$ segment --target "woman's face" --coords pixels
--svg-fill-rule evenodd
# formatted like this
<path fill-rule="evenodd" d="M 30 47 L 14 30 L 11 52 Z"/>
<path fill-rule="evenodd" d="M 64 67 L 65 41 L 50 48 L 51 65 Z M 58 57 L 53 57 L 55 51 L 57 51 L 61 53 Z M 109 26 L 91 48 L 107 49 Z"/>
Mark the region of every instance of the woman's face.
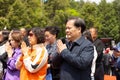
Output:
<path fill-rule="evenodd" d="M 45 41 L 50 44 L 54 43 L 54 42 L 56 39 L 56 35 L 51 34 L 49 31 L 46 31 L 45 34 Z"/>
<path fill-rule="evenodd" d="M 9 42 L 12 48 L 18 48 L 20 43 L 16 42 L 11 36 L 9 39 Z"/>
<path fill-rule="evenodd" d="M 31 46 L 35 45 L 36 43 L 37 45 L 37 39 L 35 35 L 31 30 L 28 35 L 28 39 Z"/>

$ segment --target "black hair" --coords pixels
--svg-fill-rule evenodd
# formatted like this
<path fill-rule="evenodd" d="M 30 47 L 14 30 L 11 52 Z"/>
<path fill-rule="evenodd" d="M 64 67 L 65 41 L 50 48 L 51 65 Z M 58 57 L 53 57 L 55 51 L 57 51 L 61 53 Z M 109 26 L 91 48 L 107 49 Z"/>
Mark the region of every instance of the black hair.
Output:
<path fill-rule="evenodd" d="M 29 32 L 32 31 L 36 37 L 37 39 L 37 44 L 42 43 L 46 42 L 45 41 L 45 37 L 44 30 L 39 27 L 33 27 L 33 28 L 29 30 Z"/>
<path fill-rule="evenodd" d="M 47 26 L 45 29 L 45 31 L 47 31 L 51 33 L 52 35 L 56 35 L 57 38 L 60 31 L 60 28 L 56 26 Z"/>
<path fill-rule="evenodd" d="M 0 43 L 0 47 L 1 46 L 7 42 L 8 40 L 9 35 L 10 31 L 6 30 L 2 30 L 1 32 L 2 32 L 3 39 Z"/>
<path fill-rule="evenodd" d="M 4 41 L 8 40 L 8 38 L 10 31 L 7 30 L 3 30 L 2 33 L 4 40 Z"/>
<path fill-rule="evenodd" d="M 85 21 L 82 19 L 78 17 L 72 17 L 68 18 L 68 20 L 66 22 L 66 23 L 71 20 L 75 20 L 74 25 L 74 26 L 78 28 L 79 27 L 81 27 L 81 33 L 83 33 L 84 32 L 86 28 Z"/>
<path fill-rule="evenodd" d="M 83 34 L 89 41 L 93 42 L 91 34 L 89 30 L 87 30 L 83 32 Z"/>

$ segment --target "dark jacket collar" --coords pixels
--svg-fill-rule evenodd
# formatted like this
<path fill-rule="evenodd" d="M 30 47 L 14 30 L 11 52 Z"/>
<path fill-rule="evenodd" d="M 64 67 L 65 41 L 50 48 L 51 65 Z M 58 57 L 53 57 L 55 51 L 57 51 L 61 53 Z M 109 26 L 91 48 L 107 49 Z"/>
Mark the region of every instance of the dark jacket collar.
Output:
<path fill-rule="evenodd" d="M 79 45 L 80 45 L 84 42 L 85 38 L 86 37 L 82 36 L 77 40 L 74 42 Z"/>

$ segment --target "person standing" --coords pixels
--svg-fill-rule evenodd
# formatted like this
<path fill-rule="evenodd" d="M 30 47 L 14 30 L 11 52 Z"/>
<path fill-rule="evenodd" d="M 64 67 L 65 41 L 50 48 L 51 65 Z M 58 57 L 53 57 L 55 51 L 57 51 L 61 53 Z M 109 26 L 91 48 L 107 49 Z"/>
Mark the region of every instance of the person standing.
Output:
<path fill-rule="evenodd" d="M 114 60 L 114 68 L 115 66 L 114 73 L 115 71 L 116 80 L 120 80 L 120 43 L 119 41 L 115 47 L 113 47 L 113 56 L 112 56 Z"/>
<path fill-rule="evenodd" d="M 66 39 L 67 39 L 65 44 L 63 44 L 61 40 L 58 40 L 57 42 L 58 52 L 60 56 L 61 56 L 63 60 L 61 66 L 60 76 L 60 80 L 91 80 L 91 67 L 94 56 L 94 47 L 93 45 L 89 40 L 85 39 L 85 38 L 82 34 L 86 28 L 86 26 L 84 20 L 78 17 L 72 17 L 68 19 L 66 23 L 66 31 L 65 29 L 66 35 Z"/>
<path fill-rule="evenodd" d="M 14 31 L 10 33 L 9 38 L 9 43 L 8 41 L 5 45 L 6 47 L 6 52 L 8 57 L 7 64 L 7 68 L 4 74 L 4 76 L 3 80 L 21 80 L 19 79 L 20 77 L 20 70 L 15 67 L 15 64 L 18 58 L 21 54 L 21 46 L 20 48 L 21 44 L 21 43 L 23 39 L 22 38 L 22 34 L 21 36 L 20 31 L 18 31 L 14 30 Z"/>
<path fill-rule="evenodd" d="M 28 38 L 30 45 L 31 46 L 27 46 L 25 42 L 22 42 L 21 47 L 22 52 L 22 56 L 20 57 L 19 58 L 16 63 L 17 70 L 18 69 L 20 69 L 20 80 L 45 80 L 46 75 L 47 71 L 47 65 L 48 55 L 47 50 L 44 45 L 45 40 L 44 31 L 42 30 L 38 27 L 35 27 L 31 29 L 30 30 L 28 34 Z"/>
<path fill-rule="evenodd" d="M 96 68 L 96 64 L 97 54 L 98 56 L 95 45 L 94 48 L 94 58 L 92 62 L 91 73 L 91 80 L 95 80 L 94 76 Z M 92 42 L 93 42 L 91 34 L 89 30 L 87 30 L 83 32 L 83 34 L 86 38 L 87 39 Z"/>
<path fill-rule="evenodd" d="M 105 47 L 103 43 L 99 38 L 98 40 L 98 32 L 96 28 L 95 27 L 91 27 L 89 30 L 91 34 L 93 42 L 94 46 L 95 45 L 98 55 L 96 62 L 96 67 L 95 76 L 95 80 L 104 80 L 104 69 L 102 60 L 103 56 L 103 50 Z"/>
<path fill-rule="evenodd" d="M 55 59 L 58 54 L 57 53 L 57 47 L 56 43 L 58 35 L 58 34 L 60 31 L 60 29 L 58 27 L 54 26 L 49 26 L 45 28 L 45 35 L 46 43 L 48 43 L 46 46 L 46 47 L 48 51 L 48 61 L 49 67 L 47 71 L 47 75 L 46 80 L 59 80 L 59 77 L 60 65 L 57 66 L 59 67 L 55 67 L 52 63 Z M 57 63 L 59 64 L 61 63 Z"/>
<path fill-rule="evenodd" d="M 9 32 L 8 30 L 3 30 L 1 31 L 0 32 L 0 80 L 2 80 L 4 73 L 5 69 L 6 71 L 7 65 L 7 57 L 8 59 L 7 54 L 5 50 L 5 45 L 8 40 Z"/>
<path fill-rule="evenodd" d="M 27 46 L 29 46 L 28 35 L 28 30 L 27 29 L 22 27 L 21 29 L 20 27 L 20 31 L 23 37 L 23 39 Z"/>

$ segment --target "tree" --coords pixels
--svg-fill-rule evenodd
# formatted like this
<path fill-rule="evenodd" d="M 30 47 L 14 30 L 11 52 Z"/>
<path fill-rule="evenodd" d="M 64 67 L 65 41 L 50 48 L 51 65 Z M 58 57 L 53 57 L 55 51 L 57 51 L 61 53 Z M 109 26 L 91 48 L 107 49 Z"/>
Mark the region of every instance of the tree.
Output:
<path fill-rule="evenodd" d="M 114 0 L 114 2 L 112 3 L 107 3 L 106 0 L 100 0 L 102 1 L 98 4 L 90 2 L 89 1 L 85 2 L 82 0 L 77 1 L 73 0 L 0 0 L 0 29 L 2 29 L 6 26 L 9 29 L 18 28 L 22 27 L 29 28 L 36 26 L 44 28 L 46 26 L 58 26 L 61 28 L 61 32 L 60 36 L 64 36 L 65 34 L 65 22 L 68 17 L 73 16 L 77 16 L 82 18 L 85 20 L 87 27 L 87 29 L 91 27 L 91 26 L 95 26 L 97 29 L 98 27 L 99 37 L 112 37 L 117 41 L 119 41 L 120 39 L 120 22 L 119 24 L 120 18 L 120 0 Z"/>
<path fill-rule="evenodd" d="M 69 5 L 69 0 L 46 0 L 48 1 L 44 4 L 46 5 L 45 8 L 45 9 L 48 14 L 48 16 L 51 20 L 56 14 L 57 16 L 56 11 L 57 10 L 65 10 Z"/>
<path fill-rule="evenodd" d="M 24 27 L 29 28 L 37 26 L 39 27 L 43 27 L 43 24 L 41 23 L 45 23 L 43 21 L 45 20 L 41 18 L 45 17 L 41 14 L 41 9 L 42 11 L 41 7 L 40 3 L 41 4 L 39 0 L 16 0 L 11 6 L 8 14 L 7 17 L 9 21 L 9 23 L 11 27 L 11 29 L 16 28 Z"/>
<path fill-rule="evenodd" d="M 98 23 L 99 25 L 98 19 L 100 18 L 98 17 L 97 16 L 97 5 L 94 3 L 87 2 L 83 4 L 84 5 L 80 7 L 79 10 L 80 16 L 85 20 L 87 27 L 88 28 L 97 24 Z"/>
<path fill-rule="evenodd" d="M 44 3 L 45 7 L 45 13 L 47 13 L 47 15 L 46 15 L 48 18 L 47 25 L 50 26 L 59 26 L 60 27 L 62 32 L 61 32 L 60 36 L 64 36 L 65 32 L 65 28 L 66 14 L 65 12 L 70 5 L 69 0 L 46 0 L 48 1 Z"/>
<path fill-rule="evenodd" d="M 1 30 L 8 26 L 9 26 L 8 21 L 9 20 L 4 17 L 0 17 L 0 27 L 1 25 L 0 30 Z"/>
<path fill-rule="evenodd" d="M 120 0 L 114 0 L 113 3 L 113 7 L 115 10 L 115 12 L 116 16 L 115 14 L 117 22 L 119 28 L 118 29 L 118 33 L 117 34 L 118 36 L 117 41 L 120 41 L 120 15 L 119 17 L 120 13 Z"/>
<path fill-rule="evenodd" d="M 22 26 L 25 26 L 25 22 L 29 20 L 24 19 L 27 17 L 27 14 L 25 14 L 26 9 L 25 4 L 20 1 L 22 0 L 16 0 L 12 5 L 10 8 L 9 12 L 7 16 L 7 18 L 8 18 L 11 29 L 16 28 L 18 28 Z"/>
<path fill-rule="evenodd" d="M 119 27 L 117 23 L 117 18 L 114 7 L 112 3 L 106 3 L 106 0 L 102 0 L 100 4 L 98 6 L 99 11 L 98 12 L 98 16 L 100 19 L 100 23 L 103 25 L 101 26 L 98 25 L 100 30 L 100 36 L 105 37 L 112 37 L 112 38 L 117 40 L 118 38 L 118 29 L 119 31 L 118 27 Z"/>
<path fill-rule="evenodd" d="M 14 3 L 15 0 L 0 0 L 0 15 L 1 17 L 5 17 L 9 11 L 9 8 L 12 3 Z"/>

